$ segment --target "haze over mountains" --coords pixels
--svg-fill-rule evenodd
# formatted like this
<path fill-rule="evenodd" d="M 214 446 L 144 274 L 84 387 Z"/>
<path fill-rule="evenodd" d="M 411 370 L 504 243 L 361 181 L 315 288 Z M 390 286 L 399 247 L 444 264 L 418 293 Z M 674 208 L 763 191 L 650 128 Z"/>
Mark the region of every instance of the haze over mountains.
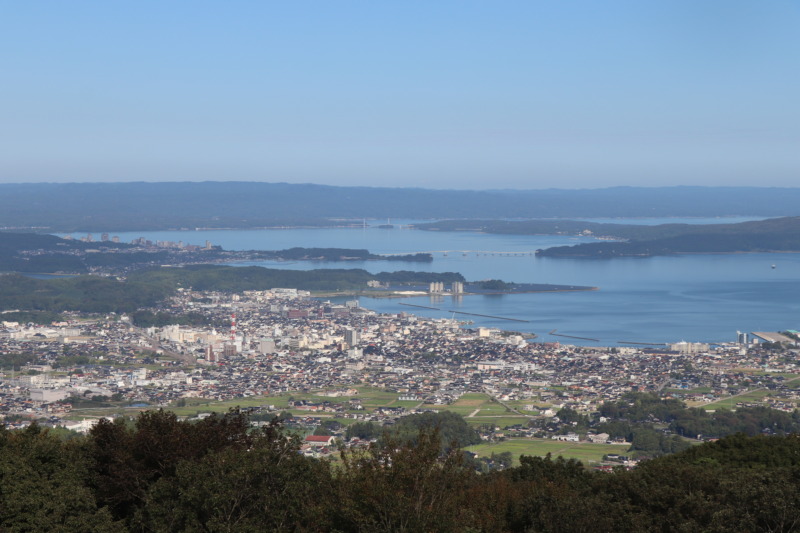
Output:
<path fill-rule="evenodd" d="M 763 216 L 772 217 L 797 215 L 800 208 L 800 188 L 725 187 L 678 187 L 656 188 L 620 187 L 599 189 L 491 190 L 442 190 L 411 188 L 345 187 L 308 184 L 245 182 L 175 182 L 167 183 L 129 182 L 125 183 L 67 183 L 0 184 L 0 228 L 36 228 L 41 231 L 122 231 L 188 228 L 243 228 L 285 225 L 328 225 L 342 222 L 331 219 L 392 218 L 530 218 Z"/>

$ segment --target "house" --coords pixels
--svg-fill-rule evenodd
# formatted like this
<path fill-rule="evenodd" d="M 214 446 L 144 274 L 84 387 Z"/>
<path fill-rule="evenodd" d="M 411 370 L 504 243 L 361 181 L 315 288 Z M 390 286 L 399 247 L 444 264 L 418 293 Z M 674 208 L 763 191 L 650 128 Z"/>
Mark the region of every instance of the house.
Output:
<path fill-rule="evenodd" d="M 331 436 L 310 435 L 305 438 L 304 443 L 312 446 L 319 447 L 327 447 L 332 446 L 336 437 Z"/>
<path fill-rule="evenodd" d="M 575 433 L 570 432 L 565 435 L 554 435 L 552 438 L 556 440 L 562 441 L 573 442 L 579 442 L 579 435 Z"/>
<path fill-rule="evenodd" d="M 604 444 L 608 442 L 610 437 L 609 434 L 605 433 L 601 433 L 599 434 L 593 435 L 589 435 L 587 436 L 589 440 L 593 443 Z"/>

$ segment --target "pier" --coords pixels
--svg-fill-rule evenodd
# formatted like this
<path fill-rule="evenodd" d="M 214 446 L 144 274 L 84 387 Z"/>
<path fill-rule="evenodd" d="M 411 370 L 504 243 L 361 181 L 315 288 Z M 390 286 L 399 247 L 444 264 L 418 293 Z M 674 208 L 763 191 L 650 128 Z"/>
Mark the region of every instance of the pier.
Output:
<path fill-rule="evenodd" d="M 472 313 L 454 310 L 447 310 L 448 313 L 458 314 L 495 319 L 510 321 L 521 322 L 529 323 L 531 321 L 528 320 L 506 317 L 491 315 Z M 435 307 L 399 302 L 399 305 L 417 308 L 432 310 L 442 311 L 442 309 Z"/>
<path fill-rule="evenodd" d="M 548 333 L 553 336 L 568 338 L 582 340 L 597 342 L 600 342 L 600 339 L 582 337 L 563 334 L 558 334 L 554 332 L 558 331 L 554 329 Z"/>
<path fill-rule="evenodd" d="M 400 305 L 418 308 L 434 310 L 440 311 L 441 309 L 439 308 L 428 306 L 399 302 L 398 304 Z"/>
<path fill-rule="evenodd" d="M 455 254 L 468 255 L 472 254 L 479 255 L 506 256 L 516 256 L 520 257 L 529 256 L 535 256 L 536 252 L 535 250 L 525 251 L 498 251 L 476 250 L 429 250 L 425 251 L 399 253 L 377 254 L 386 257 L 420 254 L 440 254 L 447 257 L 450 254 Z"/>
<path fill-rule="evenodd" d="M 480 317 L 511 321 L 529 323 L 529 320 L 520 319 L 505 317 L 491 315 L 472 313 L 460 311 L 452 310 L 448 310 L 448 312 L 456 314 L 460 314 Z"/>

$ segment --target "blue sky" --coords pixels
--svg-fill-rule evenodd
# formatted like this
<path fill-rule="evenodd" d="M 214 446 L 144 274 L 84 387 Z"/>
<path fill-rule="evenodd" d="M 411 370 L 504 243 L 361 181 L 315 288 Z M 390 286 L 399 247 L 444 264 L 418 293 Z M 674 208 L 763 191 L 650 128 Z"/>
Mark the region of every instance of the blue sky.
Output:
<path fill-rule="evenodd" d="M 681 184 L 797 186 L 800 178 L 800 0 L 763 2 L 730 0 L 607 1 L 316 1 L 24 2 L 0 0 L 0 182 L 67 181 L 178 181 L 233 180 L 446 188 L 575 188 L 626 185 L 656 186 Z"/>

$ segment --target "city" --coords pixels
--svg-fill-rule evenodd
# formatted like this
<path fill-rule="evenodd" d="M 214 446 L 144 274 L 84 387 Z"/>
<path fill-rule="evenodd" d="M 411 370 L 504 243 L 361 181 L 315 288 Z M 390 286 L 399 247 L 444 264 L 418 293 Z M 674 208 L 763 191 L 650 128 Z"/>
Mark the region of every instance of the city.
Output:
<path fill-rule="evenodd" d="M 796 2 L 525 2 L 145 2 L 6 2 L 0 18 L 4 73 L 0 161 L 0 532 L 563 533 L 800 532 L 800 72 L 800 11 Z"/>
<path fill-rule="evenodd" d="M 341 420 L 343 430 L 349 423 L 368 421 L 387 427 L 401 417 L 427 411 L 454 410 L 482 429 L 485 440 L 503 436 L 548 438 L 622 445 L 625 439 L 599 438 L 590 430 L 577 434 L 558 422 L 557 412 L 566 409 L 587 416 L 633 392 L 654 393 L 708 409 L 764 405 L 791 413 L 796 408 L 800 387 L 794 339 L 777 333 L 759 333 L 761 339 L 740 333 L 738 341 L 718 346 L 683 342 L 661 347 L 582 347 L 556 343 L 541 343 L 514 332 L 485 328 L 471 328 L 455 319 L 425 319 L 412 314 L 382 315 L 361 307 L 356 299 L 340 305 L 309 297 L 311 293 L 285 288 L 235 294 L 181 289 L 163 307 L 146 310 L 152 316 L 202 315 L 209 326 L 134 326 L 132 316 L 114 314 L 88 319 L 74 314 L 70 320 L 48 326 L 3 322 L 0 331 L 0 354 L 29 356 L 2 373 L 0 409 L 8 427 L 21 428 L 33 421 L 85 432 L 102 416 L 132 416 L 141 409 L 163 408 L 198 415 L 235 406 L 249 407 L 253 413 L 290 412 L 303 419 L 302 430 L 310 434 L 327 419 Z M 372 403 L 370 391 L 378 391 L 384 401 Z M 476 407 L 464 413 L 462 404 Z"/>

